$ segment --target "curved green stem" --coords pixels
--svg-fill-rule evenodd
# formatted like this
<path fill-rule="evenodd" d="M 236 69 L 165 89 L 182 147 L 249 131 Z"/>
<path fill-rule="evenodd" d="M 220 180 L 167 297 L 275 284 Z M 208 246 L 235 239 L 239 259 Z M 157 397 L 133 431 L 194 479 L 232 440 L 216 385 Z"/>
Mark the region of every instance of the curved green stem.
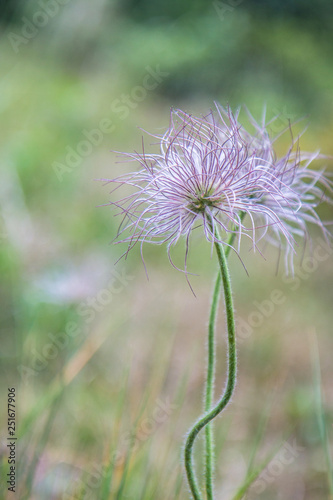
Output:
<path fill-rule="evenodd" d="M 214 392 L 215 355 L 215 325 L 221 286 L 221 276 L 219 271 L 215 284 L 209 319 L 208 334 L 208 351 L 207 374 L 206 386 L 205 405 L 205 412 L 207 412 L 211 409 L 213 400 Z M 205 428 L 205 476 L 207 500 L 213 500 L 213 485 L 214 463 L 214 454 L 213 431 L 212 424 L 208 424 Z"/>
<path fill-rule="evenodd" d="M 222 245 L 215 241 L 214 245 L 216 250 L 221 274 L 224 292 L 226 310 L 228 337 L 228 375 L 226 389 L 219 403 L 201 418 L 197 422 L 191 430 L 187 438 L 185 446 L 185 467 L 189 484 L 194 500 L 202 500 L 197 484 L 193 470 L 193 464 L 192 453 L 194 441 L 199 432 L 224 409 L 230 400 L 235 386 L 236 376 L 236 353 L 235 330 L 233 307 L 230 278 L 227 264 L 226 255 Z M 217 309 L 216 305 L 219 292 L 220 285 L 216 282 L 211 313 L 211 321 L 213 318 L 212 328 L 210 328 L 210 334 L 209 345 L 214 351 L 214 326 Z M 209 375 L 207 382 L 206 406 L 208 406 L 207 399 L 211 401 L 213 388 L 214 360 L 214 356 L 209 360 L 213 366 L 208 368 Z M 209 481 L 208 489 L 212 496 L 212 453 L 210 458 L 206 462 L 206 466 L 208 462 L 210 478 L 206 479 L 206 486 Z M 209 437 L 206 443 L 212 452 L 212 447 L 211 430 L 205 435 Z M 215 307 L 213 312 L 213 306 L 215 302 Z"/>
<path fill-rule="evenodd" d="M 214 393 L 215 356 L 215 327 L 221 287 L 221 273 L 219 269 L 216 278 L 210 312 L 208 331 L 208 352 L 207 373 L 205 403 L 205 412 L 207 412 L 211 409 Z M 212 423 L 208 423 L 205 428 L 205 479 L 207 500 L 213 500 L 213 488 L 214 466 L 214 454 L 213 431 Z M 232 233 L 231 237 L 229 238 L 228 245 L 225 250 L 225 257 L 228 257 L 236 235 L 236 233 Z M 241 212 L 240 217 L 240 222 L 242 222 L 245 216 L 245 212 Z"/>

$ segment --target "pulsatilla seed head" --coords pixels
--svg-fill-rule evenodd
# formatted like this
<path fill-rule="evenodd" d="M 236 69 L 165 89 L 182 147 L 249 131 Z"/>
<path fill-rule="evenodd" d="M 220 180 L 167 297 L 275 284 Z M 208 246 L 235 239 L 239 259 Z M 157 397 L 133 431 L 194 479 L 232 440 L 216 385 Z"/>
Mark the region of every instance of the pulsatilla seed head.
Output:
<path fill-rule="evenodd" d="M 131 161 L 138 162 L 141 168 L 135 172 L 123 175 L 108 182 L 131 187 L 135 191 L 116 202 L 111 200 L 111 205 L 119 209 L 118 214 L 123 216 L 117 237 L 128 244 L 127 252 L 138 243 L 148 242 L 158 244 L 166 243 L 170 260 L 170 249 L 182 237 L 186 237 L 186 257 L 191 233 L 194 228 L 201 225 L 208 241 L 228 245 L 229 235 L 237 233 L 238 247 L 242 237 L 250 237 L 254 250 L 262 240 L 284 249 L 286 269 L 292 266 L 297 236 L 308 237 L 307 223 L 318 225 L 327 238 L 329 233 L 315 211 L 315 207 L 324 199 L 331 202 L 332 183 L 321 171 L 311 170 L 308 165 L 320 155 L 299 152 L 298 140 L 291 140 L 291 145 L 286 155 L 278 159 L 274 148 L 275 138 L 270 137 L 265 119 L 259 124 L 250 116 L 253 132 L 249 132 L 238 122 L 239 112 L 234 113 L 229 109 L 216 105 L 216 109 L 200 119 L 177 109 L 171 110 L 169 127 L 164 135 L 156 136 L 160 145 L 160 152 L 156 154 L 138 153 L 121 153 Z"/>

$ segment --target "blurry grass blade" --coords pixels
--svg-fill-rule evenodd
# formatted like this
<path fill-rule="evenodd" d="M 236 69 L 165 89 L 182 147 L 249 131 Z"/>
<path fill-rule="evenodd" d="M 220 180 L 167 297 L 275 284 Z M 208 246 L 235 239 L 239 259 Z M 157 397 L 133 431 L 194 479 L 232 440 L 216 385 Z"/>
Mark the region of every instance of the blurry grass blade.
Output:
<path fill-rule="evenodd" d="M 115 448 L 113 449 L 111 444 L 111 452 L 109 452 L 109 462 L 106 468 L 105 474 L 103 477 L 103 481 L 101 486 L 100 495 L 100 500 L 108 500 L 112 486 L 113 474 L 114 474 L 115 462 L 114 458 L 115 454 L 115 450 L 117 450 L 119 446 L 119 441 L 121 433 L 120 429 L 121 417 L 123 413 L 126 396 L 128 389 L 128 385 L 130 369 L 130 366 L 128 366 L 124 378 L 124 382 L 118 398 L 118 403 L 116 411 L 116 420 L 117 424 L 116 433 L 116 438 L 117 440 Z"/>
<path fill-rule="evenodd" d="M 89 335 L 78 350 L 73 355 L 62 371 L 61 378 L 67 386 L 76 377 L 105 342 L 111 335 L 110 330 L 102 326 L 99 331 L 94 331 L 94 334 Z M 119 320 L 113 324 L 113 330 L 124 325 L 124 320 Z"/>
<path fill-rule="evenodd" d="M 134 429 L 130 444 L 127 451 L 120 483 L 115 499 L 116 500 L 121 500 L 124 490 L 126 483 L 130 462 L 132 455 L 135 441 L 137 432 L 137 427 L 140 419 L 145 409 L 150 395 L 147 390 L 143 399 L 136 419 L 133 427 Z"/>
<path fill-rule="evenodd" d="M 18 431 L 17 433 L 18 439 L 27 434 L 38 418 L 46 408 L 53 404 L 56 399 L 60 396 L 63 390 L 63 386 L 59 384 L 52 384 L 44 394 L 38 401 L 34 406 L 32 410 L 26 415 L 18 427 Z"/>
<path fill-rule="evenodd" d="M 274 456 L 275 453 L 272 453 L 269 457 L 262 461 L 260 465 L 254 469 L 253 469 L 251 473 L 247 475 L 242 485 L 233 497 L 232 500 L 242 500 L 244 496 L 247 492 L 250 487 L 253 483 L 259 476 L 261 473 L 267 466 Z"/>
<path fill-rule="evenodd" d="M 252 466 L 252 470 L 247 472 L 247 474 L 243 483 L 236 493 L 231 500 L 242 500 L 244 496 L 247 492 L 250 487 L 254 482 L 260 475 L 263 470 L 265 469 L 281 448 L 282 444 L 287 441 L 291 434 L 290 430 L 287 436 L 283 440 L 281 445 L 281 442 L 275 446 L 272 452 L 256 467 Z"/>
<path fill-rule="evenodd" d="M 318 345 L 317 335 L 315 331 L 309 332 L 309 335 L 311 348 L 315 396 L 315 407 L 316 411 L 320 437 L 325 454 L 327 469 L 327 477 L 330 496 L 330 500 L 333 500 L 333 469 L 332 458 L 331 456 L 326 421 L 323 403 L 321 383 L 321 378 L 320 359 Z"/>
<path fill-rule="evenodd" d="M 254 440 L 249 461 L 246 477 L 250 477 L 254 467 L 255 457 L 256 459 L 257 452 L 262 441 L 268 423 L 273 396 L 268 400 L 265 408 L 261 415 L 258 428 Z"/>
<path fill-rule="evenodd" d="M 132 455 L 134 445 L 135 435 L 136 434 L 134 434 L 127 452 L 125 460 L 121 479 L 119 487 L 116 496 L 115 495 L 115 500 L 121 500 L 123 494 L 127 479 L 130 462 Z"/>
<path fill-rule="evenodd" d="M 24 495 L 23 494 L 22 500 L 27 500 L 31 498 L 30 495 L 35 474 L 36 468 L 41 458 L 49 437 L 56 414 L 61 400 L 62 392 L 60 392 L 55 400 L 54 400 L 49 412 L 42 434 L 34 451 L 33 457 L 28 467 L 26 479 Z"/>
<path fill-rule="evenodd" d="M 147 498 L 148 498 L 149 493 L 149 489 L 150 477 L 151 477 L 150 472 L 150 457 L 148 454 L 147 459 L 147 461 L 144 478 L 145 478 L 140 496 L 138 499 L 139 500 L 144 500 Z"/>
<path fill-rule="evenodd" d="M 180 472 L 176 481 L 175 491 L 174 500 L 178 500 L 180 497 L 181 492 L 183 483 L 183 474 Z"/>
<path fill-rule="evenodd" d="M 103 329 L 99 332 L 95 331 L 93 336 L 89 336 L 83 343 L 79 349 L 73 354 L 59 375 L 49 387 L 44 396 L 40 398 L 31 411 L 25 416 L 20 425 L 18 431 L 18 438 L 29 432 L 37 417 L 48 407 L 49 407 L 62 391 L 64 386 L 69 385 L 73 380 L 77 376 L 90 360 L 93 356 L 109 337 L 110 333 Z M 115 328 L 122 326 L 124 322 L 120 321 L 115 326 Z"/>
<path fill-rule="evenodd" d="M 270 391 L 270 396 L 269 396 L 265 407 L 262 413 L 256 435 L 255 436 L 250 456 L 247 472 L 244 481 L 233 500 L 238 500 L 242 498 L 245 494 L 248 489 L 262 471 L 267 465 L 267 460 L 263 461 L 261 465 L 255 468 L 254 464 L 258 450 L 264 436 L 267 426 L 274 398 L 277 391 L 275 386 L 274 390 Z M 278 385 L 281 386 L 284 382 L 286 380 L 287 372 L 279 380 Z"/>

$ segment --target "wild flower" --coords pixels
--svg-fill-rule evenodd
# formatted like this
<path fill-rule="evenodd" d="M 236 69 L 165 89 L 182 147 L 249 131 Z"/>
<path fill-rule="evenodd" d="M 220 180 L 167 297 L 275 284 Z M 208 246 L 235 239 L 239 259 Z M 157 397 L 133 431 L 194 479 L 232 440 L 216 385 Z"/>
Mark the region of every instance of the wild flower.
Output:
<path fill-rule="evenodd" d="M 186 243 L 185 266 L 186 271 L 190 236 L 196 227 L 201 226 L 208 241 L 215 247 L 219 268 L 213 294 L 208 327 L 208 359 L 204 413 L 191 428 L 187 436 L 184 449 L 184 460 L 188 483 L 194 500 L 203 500 L 194 470 L 193 450 L 196 437 L 205 427 L 205 498 L 213 500 L 214 455 L 213 436 L 211 421 L 224 410 L 229 403 L 235 388 L 237 371 L 236 336 L 233 301 L 226 252 L 233 248 L 238 252 L 240 241 L 244 236 L 250 238 L 254 250 L 261 243 L 271 243 L 284 249 L 286 269 L 293 266 L 293 257 L 298 238 L 306 240 L 308 236 L 308 224 L 316 224 L 328 239 L 329 233 L 316 211 L 317 205 L 324 199 L 331 202 L 332 183 L 322 170 L 317 171 L 309 167 L 320 153 L 301 153 L 298 139 L 294 140 L 292 134 L 290 147 L 285 155 L 278 157 L 275 150 L 275 143 L 278 137 L 272 137 L 264 117 L 260 125 L 249 114 L 254 132 L 250 132 L 239 124 L 239 112 L 234 113 L 217 105 L 215 114 L 211 112 L 202 118 L 197 118 L 180 110 L 172 110 L 168 129 L 162 137 L 156 136 L 161 150 L 156 154 L 146 154 L 144 148 L 142 153 L 124 154 L 128 158 L 141 164 L 140 170 L 108 181 L 135 190 L 117 202 L 112 201 L 111 205 L 118 207 L 123 217 L 118 234 L 119 240 L 128 242 L 127 253 L 138 243 L 149 242 L 159 244 L 166 243 L 171 263 L 170 249 L 184 235 Z M 227 381 L 223 394 L 214 406 L 215 326 L 219 298 L 222 287 L 224 295 L 228 345 Z M 238 235 L 238 246 L 233 242 Z"/>
<path fill-rule="evenodd" d="M 141 169 L 108 181 L 134 187 L 134 192 L 117 202 L 110 203 L 120 208 L 123 219 L 118 232 L 118 237 L 129 231 L 128 236 L 122 236 L 121 241 L 129 243 L 127 253 L 138 241 L 159 244 L 167 243 L 168 253 L 171 262 L 170 249 L 183 235 L 186 240 L 185 270 L 190 237 L 194 229 L 201 225 L 208 241 L 228 245 L 228 235 L 238 235 L 237 252 L 242 236 L 251 238 L 253 250 L 262 241 L 281 247 L 284 251 L 286 268 L 291 268 L 297 243 L 295 237 L 308 237 L 308 223 L 317 224 L 327 237 L 328 231 L 317 215 L 315 208 L 325 197 L 325 192 L 332 192 L 332 182 L 325 177 L 323 171 L 312 170 L 308 167 L 320 153 L 304 154 L 299 151 L 298 140 L 293 140 L 289 150 L 283 157 L 278 158 L 274 148 L 275 138 L 270 138 L 265 120 L 261 126 L 250 116 L 255 133 L 251 133 L 239 124 L 238 114 L 216 105 L 216 113 L 211 112 L 202 118 L 197 118 L 180 110 L 172 110 L 168 129 L 163 136 L 157 136 L 161 151 L 156 154 L 147 154 L 144 149 L 142 153 L 121 153 L 141 165 Z"/>
<path fill-rule="evenodd" d="M 319 228 L 326 240 L 331 240 L 331 233 L 327 228 L 332 222 L 323 222 L 315 209 L 323 202 L 332 203 L 333 184 L 323 168 L 316 170 L 311 168 L 312 163 L 316 160 L 327 158 L 318 152 L 310 153 L 300 151 L 299 136 L 294 140 L 291 124 L 285 128 L 276 136 L 270 137 L 269 130 L 271 124 L 279 119 L 275 116 L 269 123 L 265 123 L 265 112 L 261 124 L 255 121 L 248 111 L 251 123 L 255 131 L 253 135 L 243 129 L 241 131 L 243 138 L 249 146 L 256 150 L 258 158 L 262 158 L 262 167 L 267 170 L 267 177 L 270 183 L 270 188 L 264 191 L 259 201 L 260 209 L 257 219 L 257 226 L 262 228 L 260 236 L 256 240 L 257 244 L 262 239 L 266 244 L 270 243 L 284 251 L 286 271 L 293 270 L 293 259 L 297 246 L 311 241 L 309 230 L 311 225 Z M 287 131 L 290 135 L 290 145 L 286 153 L 280 157 L 276 156 L 275 143 Z M 275 216 L 279 222 L 274 224 Z M 265 210 L 261 210 L 264 206 Z"/>

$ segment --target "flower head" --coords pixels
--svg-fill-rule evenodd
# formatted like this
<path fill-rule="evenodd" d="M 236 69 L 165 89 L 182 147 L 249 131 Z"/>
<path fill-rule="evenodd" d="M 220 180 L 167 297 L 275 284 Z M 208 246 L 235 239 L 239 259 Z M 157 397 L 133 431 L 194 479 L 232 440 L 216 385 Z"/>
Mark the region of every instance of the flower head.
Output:
<path fill-rule="evenodd" d="M 138 242 L 148 242 L 158 244 L 167 243 L 170 258 L 170 248 L 184 235 L 187 249 L 193 228 L 202 226 L 207 240 L 228 245 L 228 235 L 248 236 L 252 241 L 254 249 L 262 238 L 276 245 L 285 245 L 287 255 L 294 251 L 295 243 L 294 236 L 307 234 L 306 226 L 308 222 L 316 223 L 326 232 L 315 211 L 315 206 L 323 195 L 323 188 L 332 190 L 332 184 L 319 172 L 308 169 L 309 164 L 317 155 L 301 155 L 298 149 L 293 153 L 295 142 L 283 158 L 277 159 L 274 149 L 274 139 L 270 139 L 265 122 L 261 126 L 251 118 L 255 133 L 250 134 L 238 123 L 238 114 L 217 106 L 217 113 L 210 112 L 206 117 L 197 118 L 180 110 L 172 110 L 168 131 L 159 138 L 160 154 L 137 153 L 124 155 L 142 165 L 139 171 L 121 176 L 109 182 L 133 187 L 135 191 L 118 202 L 110 202 L 119 208 L 124 217 L 117 236 L 121 236 L 126 229 L 131 232 L 121 240 L 128 242 L 128 251 Z M 247 214 L 248 223 L 243 222 Z"/>
<path fill-rule="evenodd" d="M 268 130 L 270 125 L 280 118 L 276 117 L 266 125 L 264 113 L 262 124 L 257 123 L 250 114 L 248 115 L 256 133 L 252 135 L 243 130 L 243 135 L 248 144 L 256 145 L 261 144 L 262 148 L 259 156 L 264 160 L 263 164 L 270 179 L 270 189 L 263 193 L 262 197 L 259 201 L 260 209 L 256 223 L 264 229 L 256 240 L 257 244 L 262 239 L 284 250 L 286 271 L 293 270 L 293 260 L 298 240 L 305 244 L 309 239 L 309 225 L 314 225 L 319 228 L 326 240 L 331 239 L 331 234 L 326 227 L 331 223 L 323 223 L 316 211 L 317 206 L 325 201 L 332 204 L 333 183 L 325 174 L 324 169 L 316 170 L 311 168 L 312 161 L 326 158 L 318 152 L 309 153 L 301 151 L 299 147 L 299 137 L 294 139 L 290 124 L 275 137 L 270 137 Z M 281 157 L 277 157 L 274 147 L 276 141 L 284 132 L 290 132 L 291 143 L 286 154 Z"/>

